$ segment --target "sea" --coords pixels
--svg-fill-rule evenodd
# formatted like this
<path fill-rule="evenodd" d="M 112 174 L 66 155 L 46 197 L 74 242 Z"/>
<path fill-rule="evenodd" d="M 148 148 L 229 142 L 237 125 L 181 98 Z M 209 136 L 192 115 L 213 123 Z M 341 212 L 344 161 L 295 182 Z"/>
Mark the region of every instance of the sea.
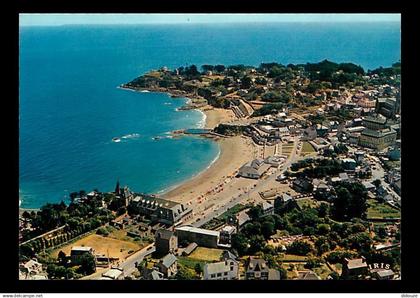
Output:
<path fill-rule="evenodd" d="M 326 59 L 337 62 L 353 62 L 367 69 L 390 65 L 400 59 L 400 23 L 250 23 L 246 24 L 127 25 L 79 25 L 40 27 L 19 27 L 19 197 L 22 208 L 38 208 L 48 202 L 67 201 L 70 192 L 84 190 L 112 191 L 117 181 L 134 191 L 146 193 L 161 193 L 200 173 L 215 161 L 220 151 L 218 144 L 211 140 L 195 136 L 172 138 L 168 132 L 179 129 L 202 129 L 205 120 L 203 114 L 197 110 L 177 111 L 188 99 L 170 97 L 163 93 L 132 92 L 117 87 L 150 70 L 165 66 L 171 68 L 190 65 L 215 64 L 241 64 L 258 66 L 261 62 L 297 63 L 316 62 Z M 112 138 L 120 138 L 117 143 Z"/>

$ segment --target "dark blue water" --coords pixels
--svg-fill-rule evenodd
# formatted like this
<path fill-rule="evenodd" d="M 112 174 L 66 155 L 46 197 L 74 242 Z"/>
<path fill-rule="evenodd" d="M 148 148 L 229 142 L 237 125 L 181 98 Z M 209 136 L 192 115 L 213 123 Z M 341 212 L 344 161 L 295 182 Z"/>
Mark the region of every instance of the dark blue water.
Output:
<path fill-rule="evenodd" d="M 172 130 L 199 127 L 203 116 L 197 111 L 175 111 L 186 102 L 182 99 L 172 99 L 163 94 L 129 92 L 116 87 L 151 69 L 167 66 L 171 68 L 188 64 L 238 64 L 257 65 L 262 62 L 300 63 L 313 62 L 327 59 L 339 62 L 353 62 L 368 68 L 390 65 L 400 59 L 400 24 L 385 23 L 379 24 L 292 24 L 193 25 L 93 26 L 27 27 L 20 29 L 20 194 L 23 208 L 39 207 L 42 203 L 61 201 L 70 191 L 98 189 L 104 191 L 112 190 L 118 178 L 134 190 L 144 192 L 157 192 L 177 184 L 191 177 L 207 167 L 219 153 L 218 145 L 209 140 L 191 137 L 177 139 L 165 138 L 167 132 Z M 112 142 L 113 137 L 123 137 L 120 142 Z M 163 136 L 158 140 L 152 140 L 156 136 Z"/>

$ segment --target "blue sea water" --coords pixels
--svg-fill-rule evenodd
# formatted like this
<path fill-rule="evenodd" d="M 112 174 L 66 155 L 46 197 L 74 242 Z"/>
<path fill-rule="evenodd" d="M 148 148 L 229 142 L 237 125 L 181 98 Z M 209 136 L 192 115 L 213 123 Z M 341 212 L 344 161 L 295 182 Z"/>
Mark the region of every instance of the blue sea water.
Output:
<path fill-rule="evenodd" d="M 338 62 L 353 62 L 369 69 L 390 65 L 400 59 L 400 27 L 399 23 L 345 24 L 278 24 L 182 25 L 84 26 L 20 27 L 19 170 L 19 192 L 23 207 L 36 208 L 47 202 L 57 202 L 67 197 L 69 192 L 83 189 L 87 191 L 97 188 L 102 191 L 109 191 L 113 189 L 117 179 L 135 191 L 154 193 L 171 187 L 195 175 L 207 167 L 217 156 L 219 149 L 217 143 L 197 137 L 166 138 L 167 132 L 177 129 L 199 127 L 203 115 L 197 111 L 175 111 L 185 103 L 185 99 L 171 99 L 166 94 L 133 92 L 116 88 L 120 85 L 151 69 L 167 66 L 171 68 L 189 64 L 236 64 L 257 65 L 263 62 L 299 63 L 314 62 L 327 59 Z M 113 137 L 123 137 L 120 142 L 112 142 Z M 158 140 L 152 140 L 156 136 L 163 136 Z"/>

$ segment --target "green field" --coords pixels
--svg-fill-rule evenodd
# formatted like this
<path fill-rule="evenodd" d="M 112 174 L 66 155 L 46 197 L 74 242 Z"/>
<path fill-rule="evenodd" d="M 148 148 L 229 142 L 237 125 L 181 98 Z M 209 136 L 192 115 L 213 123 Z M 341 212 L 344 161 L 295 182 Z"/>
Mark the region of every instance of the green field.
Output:
<path fill-rule="evenodd" d="M 311 208 L 315 208 L 319 207 L 320 204 L 321 203 L 316 200 L 308 198 L 305 198 L 301 199 L 297 199 L 296 201 L 299 207 L 302 208 L 305 206 L 309 206 Z"/>
<path fill-rule="evenodd" d="M 313 268 L 313 271 L 323 280 L 325 280 L 333 271 L 329 269 L 327 265 L 326 264 L 322 264 L 320 267 Z"/>
<path fill-rule="evenodd" d="M 373 199 L 368 199 L 370 200 L 367 200 L 368 205 L 367 216 L 368 219 L 373 219 L 394 218 L 400 218 L 401 215 L 399 210 L 395 208 L 392 207 L 386 203 L 381 203 Z"/>
<path fill-rule="evenodd" d="M 283 256 L 279 257 L 279 261 L 280 260 L 284 262 L 302 261 L 306 261 L 308 257 L 304 256 L 289 254 L 283 254 Z"/>
<path fill-rule="evenodd" d="M 208 264 L 208 262 L 200 260 L 192 259 L 189 257 L 179 256 L 178 259 L 179 264 L 180 264 L 191 269 L 194 269 L 197 263 L 200 264 L 200 265 L 202 269 L 207 262 Z"/>
<path fill-rule="evenodd" d="M 303 142 L 302 147 L 302 152 L 305 153 L 312 153 L 316 152 L 312 145 L 308 142 Z"/>
<path fill-rule="evenodd" d="M 198 247 L 190 254 L 189 258 L 197 260 L 206 261 L 219 261 L 223 250 L 219 249 L 212 248 Z"/>

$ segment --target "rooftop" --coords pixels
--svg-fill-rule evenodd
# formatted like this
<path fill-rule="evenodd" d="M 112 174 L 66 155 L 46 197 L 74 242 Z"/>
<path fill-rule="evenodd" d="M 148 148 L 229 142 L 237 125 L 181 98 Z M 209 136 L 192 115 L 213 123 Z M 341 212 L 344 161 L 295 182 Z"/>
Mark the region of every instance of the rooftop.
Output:
<path fill-rule="evenodd" d="M 92 250 L 92 247 L 82 246 L 75 246 L 71 248 L 71 251 L 88 251 Z"/>
<path fill-rule="evenodd" d="M 355 259 L 345 259 L 347 262 L 347 266 L 349 269 L 353 269 L 367 267 L 367 263 L 366 263 L 364 258 L 359 258 Z"/>
<path fill-rule="evenodd" d="M 205 272 L 207 272 L 207 274 L 213 274 L 217 273 L 226 272 L 230 271 L 230 266 L 223 261 L 220 262 L 210 263 L 205 264 L 204 269 Z"/>
<path fill-rule="evenodd" d="M 166 256 L 161 259 L 161 263 L 166 267 L 168 268 L 169 267 L 177 261 L 177 257 L 176 259 L 175 255 L 171 254 L 167 254 Z"/>
<path fill-rule="evenodd" d="M 212 236 L 219 236 L 219 232 L 217 231 L 210 230 L 199 228 L 198 228 L 191 226 L 182 226 L 180 227 L 176 227 L 175 230 L 178 231 L 192 232 L 193 233 L 204 234 Z"/>
<path fill-rule="evenodd" d="M 143 195 L 137 195 L 133 200 L 133 201 L 141 203 L 146 204 L 148 203 L 152 205 L 153 204 L 158 205 L 162 207 L 168 208 L 172 208 L 176 206 L 180 205 L 180 203 L 164 199 L 160 198 Z"/>
<path fill-rule="evenodd" d="M 369 129 L 366 129 L 360 134 L 373 137 L 384 137 L 392 134 L 396 134 L 396 132 L 395 131 L 391 129 L 387 129 L 379 130 L 378 131 Z"/>

